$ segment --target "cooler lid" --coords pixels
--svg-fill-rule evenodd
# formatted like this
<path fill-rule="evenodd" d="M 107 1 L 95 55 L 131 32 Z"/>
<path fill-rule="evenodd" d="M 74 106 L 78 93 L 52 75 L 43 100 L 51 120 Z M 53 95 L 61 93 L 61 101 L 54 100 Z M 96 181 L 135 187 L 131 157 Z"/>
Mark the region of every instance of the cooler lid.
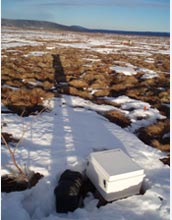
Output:
<path fill-rule="evenodd" d="M 115 149 L 113 150 L 109 150 L 97 152 L 94 152 L 90 154 L 90 159 L 93 165 L 97 167 L 102 174 L 103 174 L 105 179 L 108 181 L 114 181 L 126 178 L 128 178 L 140 175 L 144 175 L 144 170 L 137 164 L 126 154 L 120 149 Z"/>

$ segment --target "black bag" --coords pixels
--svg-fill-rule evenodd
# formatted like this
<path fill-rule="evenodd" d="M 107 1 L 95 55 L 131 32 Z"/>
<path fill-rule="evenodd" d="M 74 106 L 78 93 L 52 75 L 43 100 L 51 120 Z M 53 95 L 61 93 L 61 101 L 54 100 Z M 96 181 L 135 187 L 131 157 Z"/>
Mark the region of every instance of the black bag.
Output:
<path fill-rule="evenodd" d="M 73 211 L 81 205 L 82 197 L 82 191 L 83 181 L 84 183 L 83 177 L 81 174 L 81 173 L 69 170 L 66 170 L 61 176 L 59 180 L 58 185 L 55 189 L 54 191 L 56 199 L 56 211 L 62 213 L 66 213 L 69 211 Z"/>

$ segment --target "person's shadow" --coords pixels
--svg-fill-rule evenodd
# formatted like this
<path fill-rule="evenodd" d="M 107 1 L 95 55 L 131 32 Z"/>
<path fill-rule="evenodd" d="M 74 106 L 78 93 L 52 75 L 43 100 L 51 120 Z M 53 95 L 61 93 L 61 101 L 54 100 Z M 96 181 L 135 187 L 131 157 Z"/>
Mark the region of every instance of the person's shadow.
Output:
<path fill-rule="evenodd" d="M 62 84 L 67 82 L 63 66 L 61 61 L 60 56 L 59 54 L 53 54 L 52 57 L 53 57 L 53 61 L 54 75 L 54 85 L 57 90 L 58 93 L 60 90 L 60 88 Z"/>

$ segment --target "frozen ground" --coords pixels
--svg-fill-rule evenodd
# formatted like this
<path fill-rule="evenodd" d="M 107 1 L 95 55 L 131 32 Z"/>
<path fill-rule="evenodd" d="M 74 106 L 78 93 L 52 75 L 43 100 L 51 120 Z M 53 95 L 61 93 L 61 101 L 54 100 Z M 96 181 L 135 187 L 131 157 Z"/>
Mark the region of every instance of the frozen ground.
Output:
<path fill-rule="evenodd" d="M 116 219 L 127 220 L 129 215 L 131 220 L 143 220 L 147 219 L 160 220 L 169 219 L 169 193 L 170 189 L 169 182 L 169 167 L 163 164 L 159 160 L 163 153 L 144 144 L 134 135 L 128 132 L 116 125 L 111 123 L 95 112 L 101 106 L 89 104 L 89 109 L 87 109 L 87 102 L 80 98 L 68 96 L 63 96 L 63 98 L 57 98 L 49 102 L 52 109 L 50 113 L 44 113 L 39 116 L 30 116 L 22 119 L 15 115 L 2 116 L 2 121 L 7 123 L 8 126 L 2 130 L 13 134 L 16 137 L 20 137 L 23 129 L 27 130 L 25 134 L 23 142 L 16 152 L 17 161 L 22 165 L 36 172 L 40 172 L 46 176 L 35 186 L 29 190 L 22 192 L 15 192 L 8 194 L 2 192 L 2 219 L 5 220 L 19 219 L 17 220 L 42 219 L 50 220 L 61 219 Z M 57 214 L 55 211 L 55 200 L 53 192 L 61 173 L 68 168 L 75 170 L 83 171 L 89 154 L 95 150 L 100 150 L 105 148 L 109 149 L 120 148 L 130 156 L 136 162 L 145 169 L 146 177 L 144 181 L 144 187 L 147 189 L 145 195 L 137 195 L 121 200 L 112 203 L 98 209 L 96 206 L 98 201 L 91 194 L 84 200 L 85 206 L 83 209 L 78 209 L 72 213 L 66 214 Z M 12 165 L 7 150 L 2 146 L 2 172 L 7 174 Z M 109 110 L 109 106 L 105 106 L 101 111 Z"/>
<path fill-rule="evenodd" d="M 115 98 L 107 98 L 116 103 L 121 104 L 121 111 L 128 115 L 132 122 L 131 126 L 124 129 L 110 122 L 102 116 L 96 113 L 96 111 L 106 111 L 116 108 L 108 105 L 97 105 L 83 99 L 77 97 L 67 96 L 62 96 L 62 98 L 56 98 L 45 104 L 52 108 L 50 112 L 43 113 L 38 116 L 31 116 L 22 118 L 14 114 L 2 115 L 1 120 L 8 125 L 3 127 L 3 131 L 13 134 L 14 137 L 20 138 L 25 130 L 24 140 L 16 150 L 16 157 L 19 164 L 26 168 L 43 174 L 44 178 L 33 188 L 22 192 L 2 193 L 1 215 L 3 220 L 65 220 L 69 219 L 74 220 L 78 219 L 89 220 L 115 220 L 170 220 L 170 170 L 168 166 L 163 164 L 159 159 L 166 154 L 145 144 L 136 137 L 132 132 L 139 127 L 151 124 L 158 119 L 162 119 L 163 117 L 158 110 L 153 108 L 147 103 L 132 99 L 126 96 L 122 96 Z M 54 189 L 62 172 L 68 168 L 83 172 L 87 161 L 88 155 L 95 150 L 120 148 L 145 170 L 146 177 L 144 181 L 145 194 L 132 196 L 109 204 L 98 209 L 96 206 L 98 201 L 90 193 L 84 201 L 85 207 L 68 214 L 57 214 L 55 210 L 55 204 Z M 77 34 L 48 33 L 43 31 L 26 31 L 6 29 L 2 31 L 2 49 L 12 50 L 19 46 L 29 45 L 36 46 L 45 44 L 48 51 L 61 47 L 66 47 L 83 48 L 104 54 L 110 53 L 120 53 L 123 49 L 126 54 L 135 56 L 140 55 L 145 56 L 148 62 L 154 62 L 149 56 L 158 52 L 164 54 L 169 54 L 169 49 L 168 41 L 162 43 L 161 38 L 150 40 L 147 44 L 148 38 L 140 42 L 137 37 L 132 48 L 121 44 L 121 40 L 116 38 L 112 40 L 112 35 L 96 36 Z M 4 145 L 1 149 L 2 154 L 1 158 L 2 162 L 2 174 L 9 173 L 13 167 L 9 154 Z M 125 66 L 119 66 L 120 61 L 113 67 L 128 75 L 135 74 L 135 66 L 125 63 Z M 146 69 L 141 69 L 145 73 L 144 78 L 150 78 L 157 77 L 156 73 Z M 36 51 L 25 55 L 28 56 L 42 56 L 46 51 Z M 136 117 L 142 117 L 143 119 L 138 121 Z M 133 108 L 132 114 L 128 109 Z M 143 109 L 146 105 L 146 111 Z"/>

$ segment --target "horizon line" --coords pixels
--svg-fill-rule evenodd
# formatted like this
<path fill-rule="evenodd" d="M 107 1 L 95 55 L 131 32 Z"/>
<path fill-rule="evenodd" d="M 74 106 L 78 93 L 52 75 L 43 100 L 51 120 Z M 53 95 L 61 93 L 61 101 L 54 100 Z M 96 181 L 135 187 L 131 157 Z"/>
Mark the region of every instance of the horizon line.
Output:
<path fill-rule="evenodd" d="M 165 33 L 170 34 L 170 31 L 160 31 L 144 30 L 128 30 L 114 29 L 98 28 L 88 28 L 84 26 L 75 24 L 70 25 L 54 22 L 56 21 L 41 20 L 35 19 L 37 20 L 33 19 L 17 18 L 8 18 L 4 17 L 3 19 L 1 16 L 1 22 L 2 20 L 2 19 L 13 20 L 18 20 L 33 21 L 47 22 L 56 24 L 68 27 L 74 27 L 72 26 L 80 27 L 88 31 L 110 31 L 108 32 L 112 31 L 127 32 L 131 32 L 146 33 Z"/>

